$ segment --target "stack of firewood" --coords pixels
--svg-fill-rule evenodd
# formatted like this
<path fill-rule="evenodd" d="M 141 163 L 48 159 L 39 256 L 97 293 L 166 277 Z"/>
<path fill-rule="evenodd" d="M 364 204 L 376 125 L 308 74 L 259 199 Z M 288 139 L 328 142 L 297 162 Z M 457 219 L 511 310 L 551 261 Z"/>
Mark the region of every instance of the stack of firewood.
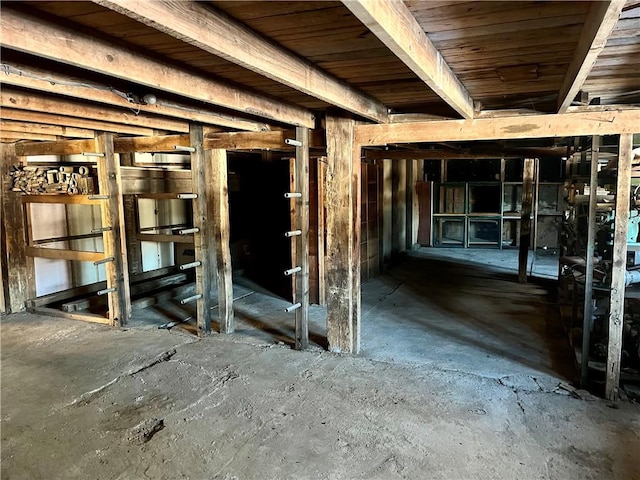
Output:
<path fill-rule="evenodd" d="M 84 166 L 75 167 L 71 166 L 62 166 L 54 168 L 46 166 L 14 166 L 10 174 L 13 178 L 13 186 L 12 190 L 30 194 L 62 193 L 71 195 L 76 194 L 90 194 L 94 193 L 94 177 L 89 176 L 89 168 Z"/>

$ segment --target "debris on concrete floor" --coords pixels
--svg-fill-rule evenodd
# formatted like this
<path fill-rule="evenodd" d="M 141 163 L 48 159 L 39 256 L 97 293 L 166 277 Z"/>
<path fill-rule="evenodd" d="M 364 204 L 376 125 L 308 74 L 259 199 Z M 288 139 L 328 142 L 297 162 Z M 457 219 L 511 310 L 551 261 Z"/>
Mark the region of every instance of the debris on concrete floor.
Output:
<path fill-rule="evenodd" d="M 170 335 L 153 327 L 117 331 L 103 326 L 26 314 L 12 316 L 1 321 L 2 427 L 1 457 L 3 478 L 122 479 L 126 478 L 361 479 L 541 478 L 562 480 L 572 478 L 640 480 L 637 457 L 640 446 L 640 405 L 622 402 L 614 411 L 602 399 L 587 402 L 553 392 L 553 379 L 527 371 L 492 377 L 473 372 L 437 370 L 423 365 L 403 365 L 317 351 L 305 352 L 239 343 L 230 336 L 212 336 L 201 340 L 177 331 Z M 70 403 L 90 391 L 96 391 L 90 402 Z"/>

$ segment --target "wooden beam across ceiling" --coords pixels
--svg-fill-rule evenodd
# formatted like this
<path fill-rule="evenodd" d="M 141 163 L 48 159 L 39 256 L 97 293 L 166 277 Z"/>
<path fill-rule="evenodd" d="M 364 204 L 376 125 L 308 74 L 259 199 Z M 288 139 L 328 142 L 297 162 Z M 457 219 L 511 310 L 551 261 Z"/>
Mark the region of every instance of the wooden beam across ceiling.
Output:
<path fill-rule="evenodd" d="M 71 102 L 64 98 L 40 94 L 11 88 L 3 87 L 0 93 L 0 105 L 4 108 L 9 108 L 34 112 L 49 113 L 53 112 L 57 115 L 76 117 L 84 121 L 88 120 L 98 125 L 102 122 L 108 122 L 151 129 L 184 133 L 188 132 L 188 122 L 170 118 L 147 115 L 136 115 L 135 111 L 95 104 L 89 104 L 77 102 Z M 92 127 L 99 130 L 99 126 Z M 133 133 L 140 135 L 144 133 Z"/>
<path fill-rule="evenodd" d="M 265 131 L 270 130 L 270 126 L 266 123 L 213 112 L 180 102 L 158 99 L 154 105 L 137 103 L 133 104 L 107 87 L 92 84 L 83 79 L 71 76 L 60 74 L 19 63 L 8 61 L 4 59 L 5 74 L 0 79 L 2 84 L 25 88 L 110 105 L 152 114 L 196 122 L 206 125 L 214 125 L 244 131 Z"/>
<path fill-rule="evenodd" d="M 362 146 L 383 145 L 398 143 L 423 143 L 485 140 L 547 138 L 574 136 L 609 135 L 628 133 L 638 133 L 640 129 L 640 108 L 631 110 L 587 112 L 566 114 L 533 115 L 484 119 L 436 121 L 379 125 L 356 125 L 356 142 Z"/>
<path fill-rule="evenodd" d="M 606 45 L 607 41 L 618 21 L 626 0 L 613 0 L 611 1 L 600 1 L 592 2 L 579 39 L 573 59 L 568 69 L 558 96 L 558 113 L 565 113 L 585 82 L 599 55 Z"/>
<path fill-rule="evenodd" d="M 144 55 L 113 44 L 103 40 L 28 14 L 3 6 L 0 24 L 2 31 L 2 43 L 4 47 L 104 74 L 148 87 L 159 97 L 162 90 L 178 95 L 291 125 L 314 128 L 315 122 L 313 114 L 308 110 L 264 96 L 235 88 L 210 78 L 174 67 Z"/>
<path fill-rule="evenodd" d="M 171 1 L 159 2 L 155 0 L 93 0 L 98 4 L 102 5 L 217 56 L 304 93 L 368 119 L 385 124 L 388 120 L 388 108 L 378 101 L 355 89 L 345 82 L 322 70 L 305 59 L 266 39 L 245 25 L 226 15 L 210 7 L 194 1 Z"/>
<path fill-rule="evenodd" d="M 401 60 L 439 96 L 464 118 L 469 119 L 474 117 L 474 109 L 473 100 L 466 89 L 428 37 L 411 12 L 401 0 L 343 0 L 344 5 Z"/>
<path fill-rule="evenodd" d="M 5 132 L 40 134 L 73 138 L 92 138 L 96 135 L 93 130 L 88 129 L 62 126 L 38 123 L 9 120 L 3 117 L 0 121 L 0 131 Z"/>

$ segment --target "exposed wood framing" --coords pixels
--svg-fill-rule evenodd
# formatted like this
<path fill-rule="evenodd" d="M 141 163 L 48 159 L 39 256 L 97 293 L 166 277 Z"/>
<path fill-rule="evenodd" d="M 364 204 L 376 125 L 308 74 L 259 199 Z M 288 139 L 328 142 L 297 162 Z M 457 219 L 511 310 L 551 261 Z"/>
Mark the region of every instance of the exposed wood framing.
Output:
<path fill-rule="evenodd" d="M 34 257 L 52 259 L 60 259 L 72 261 L 79 261 L 94 262 L 102 259 L 106 257 L 105 253 L 89 251 L 80 251 L 63 249 L 59 249 L 42 247 L 26 246 L 25 248 L 27 256 Z"/>
<path fill-rule="evenodd" d="M 589 208 L 587 220 L 587 231 L 585 261 L 583 315 L 582 345 L 581 356 L 580 383 L 581 388 L 586 388 L 588 380 L 588 366 L 590 354 L 590 341 L 592 324 L 593 306 L 593 285 L 594 257 L 596 234 L 597 194 L 598 180 L 598 163 L 600 138 L 594 135 L 592 139 L 589 190 Z"/>
<path fill-rule="evenodd" d="M 620 135 L 616 193 L 615 218 L 613 243 L 610 303 L 608 323 L 608 347 L 605 390 L 605 395 L 608 400 L 617 400 L 620 375 L 624 318 L 625 284 L 628 226 L 630 202 L 630 186 L 633 140 L 633 134 Z"/>
<path fill-rule="evenodd" d="M 218 296 L 220 333 L 232 333 L 235 329 L 235 321 L 233 309 L 233 298 L 232 269 L 230 247 L 230 232 L 227 163 L 227 157 L 226 150 L 220 149 L 211 150 L 211 174 L 210 181 L 212 190 L 213 210 L 213 239 L 215 246 L 217 271 Z"/>
<path fill-rule="evenodd" d="M 2 119 L 0 121 L 0 131 L 3 132 L 0 136 L 4 136 L 4 132 L 29 133 L 36 134 L 41 134 L 74 138 L 93 138 L 95 134 L 93 130 L 45 124 L 29 122 L 24 122 Z"/>
<path fill-rule="evenodd" d="M 214 9 L 195 2 L 184 1 L 173 2 L 116 0 L 93 0 L 98 3 L 197 47 L 264 76 L 338 107 L 374 121 L 386 122 L 388 118 L 388 109 L 378 101 L 356 90 L 344 82 L 318 68 L 303 58 L 264 38 L 245 25 Z"/>
<path fill-rule="evenodd" d="M 299 107 L 282 103 L 263 96 L 234 88 L 201 75 L 194 74 L 168 65 L 145 55 L 122 48 L 100 39 L 9 8 L 3 8 L 1 21 L 3 46 L 25 53 L 54 60 L 107 75 L 131 81 L 158 91 L 157 96 L 161 96 L 161 91 L 166 91 L 189 98 L 274 120 L 287 124 L 313 128 L 315 122 L 312 113 Z"/>
<path fill-rule="evenodd" d="M 284 131 L 270 131 L 266 132 L 235 132 L 207 134 L 204 140 L 204 145 L 206 149 L 223 149 L 227 150 L 240 149 L 284 149 L 286 146 L 285 139 L 293 137 L 293 134 L 289 135 Z"/>
<path fill-rule="evenodd" d="M 23 74 L 19 75 L 9 69 L 9 75 L 1 77 L 3 84 L 16 86 L 49 93 L 87 100 L 123 108 L 128 111 L 133 107 L 141 112 L 208 124 L 231 128 L 235 130 L 264 131 L 271 129 L 269 125 L 265 123 L 209 111 L 205 109 L 179 102 L 160 99 L 153 105 L 139 103 L 132 105 L 127 99 L 108 90 L 103 86 L 83 86 L 88 83 L 83 79 L 62 75 L 22 64 L 4 61 Z"/>
<path fill-rule="evenodd" d="M 318 270 L 318 302 L 321 306 L 326 304 L 326 271 L 325 264 L 326 252 L 325 248 L 326 240 L 326 226 L 325 215 L 326 195 L 325 191 L 326 187 L 326 169 L 327 161 L 326 157 L 317 158 L 317 197 L 318 201 L 317 206 L 317 248 Z"/>
<path fill-rule="evenodd" d="M 381 251 L 383 264 L 390 262 L 393 248 L 393 188 L 392 161 L 384 159 L 382 162 L 382 229 L 381 235 L 383 245 Z"/>
<path fill-rule="evenodd" d="M 296 147 L 295 166 L 295 180 L 296 192 L 301 193 L 301 197 L 295 199 L 296 205 L 295 214 L 295 223 L 291 228 L 301 230 L 303 234 L 291 238 L 296 244 L 295 266 L 300 266 L 302 271 L 295 273 L 295 286 L 293 298 L 294 303 L 301 303 L 301 307 L 295 310 L 295 349 L 304 349 L 308 347 L 309 341 L 309 130 L 303 127 L 297 127 L 296 138 L 303 145 Z"/>
<path fill-rule="evenodd" d="M 68 319 L 79 320 L 93 323 L 106 324 L 111 324 L 110 320 L 100 315 L 95 314 L 72 312 L 64 312 L 58 309 L 45 307 L 34 307 L 29 310 L 34 313 L 51 317 L 59 317 Z"/>
<path fill-rule="evenodd" d="M 20 162 L 13 145 L 0 145 L 0 176 L 1 190 L 2 242 L 1 260 L 2 266 L 1 272 L 3 279 L 4 295 L 7 311 L 16 313 L 25 309 L 25 301 L 29 298 L 31 289 L 34 282 L 32 263 L 26 254 L 26 244 L 25 229 L 22 204 L 20 200 L 20 193 L 11 191 L 12 185 L 12 178 L 9 174 L 13 166 Z"/>
<path fill-rule="evenodd" d="M 200 266 L 196 267 L 196 294 L 201 296 L 196 303 L 196 318 L 198 335 L 203 336 L 211 333 L 211 309 L 213 305 L 213 288 L 215 288 L 216 260 L 213 253 L 215 248 L 213 230 L 211 219 L 214 217 L 213 202 L 213 188 L 211 174 L 211 168 L 212 158 L 210 150 L 204 150 L 203 143 L 204 133 L 201 125 L 191 124 L 190 142 L 195 151 L 191 153 L 191 170 L 193 191 L 198 197 L 193 200 L 193 227 L 200 229 L 193 236 L 195 251 L 195 260 L 200 262 Z"/>
<path fill-rule="evenodd" d="M 531 218 L 533 198 L 534 169 L 535 163 L 535 159 L 524 159 L 523 174 L 521 220 L 519 245 L 518 266 L 518 279 L 520 283 L 527 283 L 527 269 L 529 249 L 531 244 Z"/>
<path fill-rule="evenodd" d="M 606 45 L 607 41 L 618 21 L 621 12 L 627 0 L 613 0 L 592 2 L 580 36 L 576 50 L 568 69 L 558 96 L 558 113 L 564 113 L 578 94 L 592 69 L 599 55 Z"/>
<path fill-rule="evenodd" d="M 101 200 L 102 225 L 111 228 L 103 233 L 104 257 L 113 257 L 114 261 L 105 264 L 107 288 L 116 288 L 114 292 L 108 293 L 108 300 L 109 318 L 113 326 L 122 326 L 126 325 L 131 315 L 131 307 L 129 274 L 126 251 L 126 237 L 124 211 L 122 200 L 122 184 L 119 160 L 113 152 L 113 135 L 108 133 L 100 133 L 96 136 L 94 151 L 98 153 L 104 153 L 104 157 L 96 157 L 98 180 L 100 194 L 109 196 L 107 200 Z"/>
<path fill-rule="evenodd" d="M 3 87 L 0 93 L 0 105 L 5 108 L 50 114 L 54 111 L 54 117 L 48 122 L 38 122 L 56 125 L 66 125 L 97 130 L 101 128 L 103 122 L 107 122 L 115 133 L 127 133 L 136 135 L 153 136 L 155 130 L 161 130 L 184 133 L 188 131 L 188 122 L 179 120 L 150 115 L 137 115 L 131 110 L 126 110 L 113 107 L 75 101 L 71 102 L 63 98 L 44 95 L 38 93 Z"/>
<path fill-rule="evenodd" d="M 359 309 L 360 291 L 360 181 L 361 171 L 359 155 L 353 155 L 357 148 L 354 144 L 354 120 L 339 117 L 327 116 L 327 154 L 326 189 L 326 236 L 327 246 L 326 269 L 327 309 L 327 335 L 330 351 L 345 353 L 357 353 L 359 348 L 360 313 Z"/>
<path fill-rule="evenodd" d="M 471 119 L 474 115 L 474 107 L 472 99 L 464 86 L 450 68 L 440 53 L 433 44 L 406 5 L 400 0 L 381 0 L 377 1 L 357 0 L 343 0 L 343 2 L 360 21 L 370 30 L 401 60 L 439 96 L 464 118 Z"/>
<path fill-rule="evenodd" d="M 377 125 L 358 125 L 355 129 L 355 138 L 358 143 L 364 146 L 400 143 L 446 142 L 482 140 L 500 140 L 592 135 L 607 135 L 625 133 L 634 133 L 640 123 L 640 107 L 632 110 L 608 111 L 589 113 L 582 113 L 538 115 L 496 118 L 488 119 L 436 121 Z"/>

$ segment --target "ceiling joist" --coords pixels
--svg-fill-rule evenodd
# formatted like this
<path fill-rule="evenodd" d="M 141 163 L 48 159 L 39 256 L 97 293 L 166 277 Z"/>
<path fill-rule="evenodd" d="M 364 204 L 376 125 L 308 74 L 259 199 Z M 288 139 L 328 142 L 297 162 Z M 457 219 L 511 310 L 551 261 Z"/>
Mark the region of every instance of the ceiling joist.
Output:
<path fill-rule="evenodd" d="M 473 101 L 467 90 L 454 73 L 418 23 L 414 16 L 401 0 L 343 0 L 344 5 L 402 61 L 440 97 L 464 118 L 469 119 L 474 117 L 474 108 Z"/>
<path fill-rule="evenodd" d="M 144 55 L 39 18 L 3 6 L 0 24 L 2 31 L 2 43 L 4 47 L 71 65 L 146 86 L 159 98 L 163 90 L 181 96 L 291 125 L 313 128 L 315 124 L 314 116 L 310 111 L 297 106 L 285 104 L 280 101 L 264 96 L 235 88 L 201 75 L 185 71 Z"/>
<path fill-rule="evenodd" d="M 5 74 L 0 79 L 0 83 L 50 93 L 111 105 L 124 108 L 128 111 L 132 109 L 150 114 L 192 121 L 208 125 L 212 125 L 246 131 L 265 131 L 270 130 L 270 126 L 265 123 L 217 113 L 180 102 L 158 99 L 155 104 L 132 103 L 106 86 L 92 85 L 85 80 L 70 76 L 56 73 L 30 66 L 4 60 Z M 121 92 L 127 94 L 132 92 Z"/>
<path fill-rule="evenodd" d="M 565 113 L 585 82 L 599 55 L 606 45 L 607 41 L 618 21 L 621 12 L 626 0 L 613 0 L 611 1 L 598 1 L 592 3 L 583 27 L 573 59 L 568 69 L 558 96 L 558 113 Z"/>
<path fill-rule="evenodd" d="M 388 110 L 386 106 L 319 68 L 301 57 L 266 39 L 246 26 L 230 17 L 194 1 L 175 1 L 159 2 L 155 0 L 94 0 L 95 2 L 219 57 L 328 103 L 373 121 L 385 123 L 388 121 Z"/>

